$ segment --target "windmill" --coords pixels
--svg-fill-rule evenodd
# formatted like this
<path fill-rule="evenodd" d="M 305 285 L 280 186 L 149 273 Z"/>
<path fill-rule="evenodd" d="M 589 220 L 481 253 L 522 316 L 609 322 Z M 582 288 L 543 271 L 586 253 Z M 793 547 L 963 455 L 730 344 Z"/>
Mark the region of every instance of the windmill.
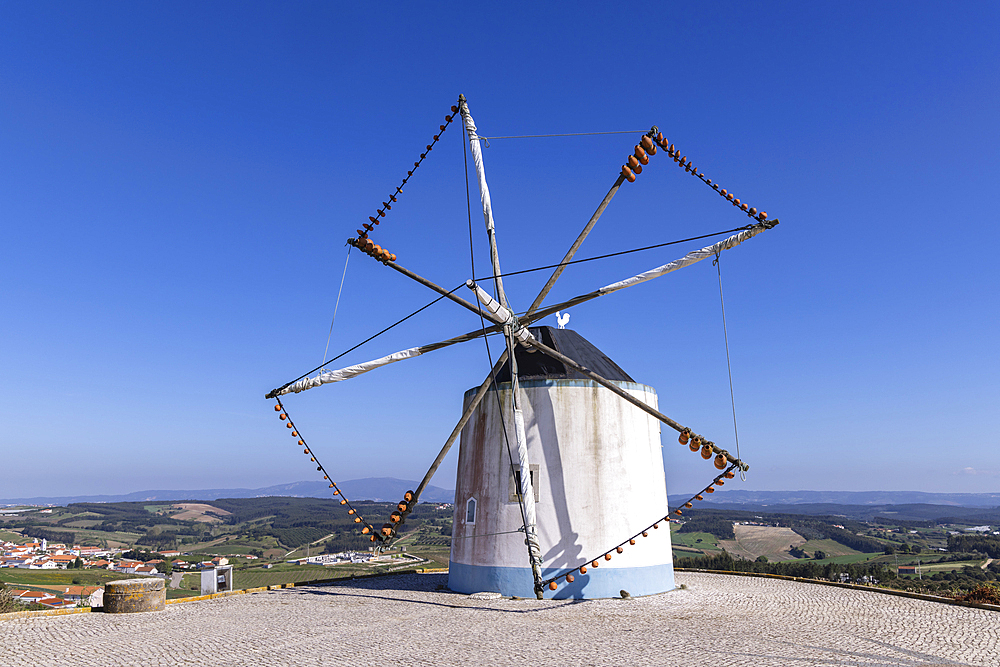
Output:
<path fill-rule="evenodd" d="M 778 224 L 708 179 L 654 127 L 643 135 L 609 191 L 529 307 L 522 311 L 510 303 L 505 292 L 496 231 L 479 134 L 463 95 L 413 168 L 418 168 L 456 116 L 460 115 L 474 166 L 490 250 L 492 294 L 472 278 L 466 282 L 470 301 L 457 294 L 462 287 L 449 290 L 398 264 L 396 255 L 378 245 L 370 238 L 412 175 L 412 171 L 348 244 L 482 318 L 482 328 L 453 338 L 396 352 L 381 358 L 335 370 L 316 369 L 268 393 L 277 412 L 361 530 L 380 549 L 389 545 L 454 443 L 461 436 L 449 584 L 456 591 L 494 590 L 506 595 L 543 597 L 547 589 L 557 597 L 605 597 L 627 590 L 640 595 L 673 589 L 673 572 L 668 521 L 684 512 L 667 508 L 659 429 L 664 424 L 678 433 L 679 442 L 712 461 L 719 473 L 686 507 L 750 467 L 738 457 L 658 410 L 655 389 L 637 382 L 594 346 L 565 326 L 569 308 L 657 278 L 728 250 Z M 465 393 L 464 412 L 417 488 L 406 493 L 387 523 L 378 528 L 366 521 L 344 496 L 291 420 L 280 397 L 326 384 L 344 381 L 375 369 L 494 333 L 503 333 L 505 348 L 480 386 Z M 751 218 L 752 222 L 721 241 L 663 265 L 551 306 L 541 305 L 623 183 L 633 181 L 659 149 Z M 530 325 L 557 313 L 559 329 Z"/>

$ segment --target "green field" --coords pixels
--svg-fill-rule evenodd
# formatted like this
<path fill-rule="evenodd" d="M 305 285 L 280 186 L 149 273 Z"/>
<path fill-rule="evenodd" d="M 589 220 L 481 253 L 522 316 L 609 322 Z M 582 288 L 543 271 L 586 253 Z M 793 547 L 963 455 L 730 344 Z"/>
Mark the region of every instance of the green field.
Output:
<path fill-rule="evenodd" d="M 251 569 L 233 570 L 234 586 L 237 590 L 282 584 L 338 578 L 349 578 L 353 576 L 373 574 L 404 565 L 404 563 L 388 563 L 374 567 L 363 564 L 344 564 L 328 567 L 320 565 L 303 565 L 281 564 L 269 569 L 255 567 Z M 187 595 L 200 590 L 200 573 L 186 573 L 182 580 L 180 591 L 188 591 Z M 417 567 L 434 567 L 433 563 L 413 566 Z"/>
<path fill-rule="evenodd" d="M 854 554 L 832 557 L 818 561 L 818 563 L 826 563 L 847 564 L 865 562 L 870 560 L 876 562 L 885 562 L 878 559 L 884 555 L 878 552 L 870 553 L 861 553 L 855 552 Z"/>
<path fill-rule="evenodd" d="M 954 570 L 960 573 L 964 567 L 971 567 L 980 568 L 985 561 L 983 560 L 971 560 L 967 561 L 956 561 L 940 563 L 931 563 L 921 562 L 918 566 L 920 570 L 923 574 L 932 574 L 936 572 L 951 572 Z M 917 557 L 907 559 L 913 562 L 905 563 L 908 565 L 917 565 Z"/>
<path fill-rule="evenodd" d="M 255 569 L 251 570 L 234 572 L 234 588 L 243 589 L 298 582 L 337 578 L 348 578 L 354 575 L 371 573 L 378 570 L 361 565 L 355 565 L 349 566 L 339 565 L 334 567 L 295 566 L 290 570 L 278 570 L 279 566 L 270 570 Z"/>
<path fill-rule="evenodd" d="M 200 591 L 195 590 L 173 589 L 168 586 L 166 590 L 166 597 L 168 600 L 173 599 L 196 596 L 200 595 Z"/>
<path fill-rule="evenodd" d="M 72 585 L 99 586 L 109 581 L 120 579 L 132 578 L 135 576 L 101 569 L 85 570 L 31 570 L 15 568 L 0 569 L 0 581 L 13 586 L 31 586 L 35 585 L 48 586 L 67 586 Z M 74 580 L 79 583 L 74 585 Z"/>
<path fill-rule="evenodd" d="M 20 534 L 4 530 L 0 530 L 0 540 L 6 541 L 17 542 L 24 540 L 24 536 Z"/>
<path fill-rule="evenodd" d="M 696 532 L 692 533 L 688 533 L 672 532 L 671 536 L 672 544 L 676 546 L 684 546 L 700 550 L 704 549 L 709 550 L 720 550 L 717 537 L 709 533 Z"/>
<path fill-rule="evenodd" d="M 407 553 L 416 556 L 427 559 L 429 562 L 422 566 L 426 568 L 449 568 L 450 552 L 450 547 L 428 546 L 414 546 L 407 548 Z"/>
<path fill-rule="evenodd" d="M 66 528 L 65 530 L 75 533 L 77 543 L 83 546 L 100 546 L 103 542 L 107 542 L 108 546 L 132 546 L 142 534 L 133 532 L 112 532 L 96 530 L 92 530 L 85 528 Z"/>
<path fill-rule="evenodd" d="M 822 550 L 829 558 L 826 560 L 841 556 L 850 556 L 857 555 L 861 552 L 850 548 L 830 539 L 824 539 L 820 540 L 808 540 L 799 547 L 811 555 L 817 550 Z M 841 561 L 830 561 L 833 562 L 843 562 Z M 854 562 L 852 561 L 842 561 L 845 562 Z"/>

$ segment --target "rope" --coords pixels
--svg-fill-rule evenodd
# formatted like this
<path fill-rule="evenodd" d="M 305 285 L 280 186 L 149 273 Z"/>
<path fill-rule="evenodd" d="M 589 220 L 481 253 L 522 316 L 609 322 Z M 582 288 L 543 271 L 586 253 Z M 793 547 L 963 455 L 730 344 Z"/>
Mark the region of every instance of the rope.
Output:
<path fill-rule="evenodd" d="M 322 358 L 325 359 L 327 354 L 334 326 L 335 321 L 339 307 L 340 300 L 348 266 L 349 259 L 352 246 L 349 245 L 343 273 L 336 301 L 333 315 L 326 345 Z M 324 364 L 319 368 L 323 368 L 326 364 Z"/>
<path fill-rule="evenodd" d="M 737 458 L 741 460 L 735 403 L 728 338 L 728 334 L 725 311 L 723 289 L 721 274 L 721 269 L 720 254 L 716 253 L 716 258 L 713 262 L 717 269 L 720 292 L 720 301 L 722 309 L 722 316 L 724 328 L 724 332 L 729 380 L 734 426 L 734 432 L 737 451 Z M 740 472 L 741 481 L 746 481 L 746 472 L 741 467 Z"/>
<path fill-rule="evenodd" d="M 713 480 L 704 490 L 693 496 L 675 510 L 669 511 L 667 515 L 650 524 L 635 534 L 586 562 L 583 566 L 574 567 L 542 581 L 542 586 L 547 585 L 565 578 L 581 569 L 581 575 L 586 573 L 587 565 L 598 562 L 603 558 L 610 561 L 609 555 L 614 552 L 621 553 L 624 546 L 629 545 L 634 545 L 637 537 L 647 537 L 650 529 L 658 529 L 660 523 L 666 523 L 669 531 L 669 522 L 676 520 L 671 518 L 671 514 L 681 515 L 680 508 L 689 504 L 714 485 L 724 485 L 724 478 L 732 478 L 732 470 L 737 466 L 733 465 L 718 475 Z"/>
<path fill-rule="evenodd" d="M 655 143 L 661 147 L 675 162 L 680 167 L 706 184 L 734 206 L 746 213 L 750 217 L 762 222 L 768 218 L 767 213 L 756 209 L 743 202 L 732 193 L 723 188 L 699 171 L 686 156 L 682 156 L 680 151 L 674 144 L 670 144 L 668 140 L 662 136 L 662 133 L 657 132 L 655 137 L 651 137 Z"/>
<path fill-rule="evenodd" d="M 389 196 L 389 201 L 382 201 L 382 207 L 377 210 L 375 216 L 369 216 L 370 223 L 363 224 L 363 229 L 357 230 L 360 239 L 364 239 L 368 237 L 368 233 L 372 232 L 375 226 L 379 225 L 387 210 L 391 210 L 391 202 L 395 203 L 397 200 L 396 195 L 401 194 L 402 189 L 411 177 L 416 169 L 419 168 L 424 160 L 439 140 L 441 136 L 454 119 L 454 113 L 458 111 L 458 107 L 453 105 L 451 108 L 453 114 L 445 116 L 445 123 L 439 126 L 439 134 L 435 134 L 430 144 L 427 144 L 424 152 L 420 154 L 419 160 L 414 162 L 413 169 L 407 171 L 407 176 L 402 179 L 402 183 L 396 188 L 394 193 Z"/>
<path fill-rule="evenodd" d="M 310 446 L 306 442 L 304 437 L 295 425 L 279 397 L 275 397 L 277 404 L 279 415 L 284 417 L 287 421 L 293 437 L 297 438 L 297 444 L 303 446 L 305 454 L 311 456 L 311 460 L 317 464 L 317 470 L 322 472 L 325 479 L 335 491 L 334 495 L 340 495 L 342 504 L 348 508 L 348 513 L 358 518 L 361 522 L 355 521 L 362 529 L 362 533 L 368 536 L 369 532 L 373 542 L 377 539 L 381 539 L 380 535 L 376 533 L 373 525 L 366 521 L 348 500 L 339 487 L 332 479 Z"/>
<path fill-rule="evenodd" d="M 277 393 L 298 381 L 319 370 L 336 360 L 357 349 L 385 333 L 445 298 L 447 295 L 441 295 L 432 301 L 368 338 L 336 356 L 328 360 L 321 365 L 301 375 L 269 393 L 265 398 L 275 398 Z M 465 286 L 465 282 L 450 290 L 447 294 L 451 294 Z"/>
<path fill-rule="evenodd" d="M 544 138 L 557 137 L 569 137 L 584 136 L 603 135 L 622 134 L 638 132 L 644 132 L 644 130 L 616 131 L 593 132 L 571 133 L 544 134 L 530 135 L 514 135 L 487 137 L 480 135 L 479 139 L 486 142 L 486 148 L 490 147 L 489 140 L 504 139 Z"/>
<path fill-rule="evenodd" d="M 753 226 L 752 225 L 741 227 L 683 239 L 587 258 L 500 274 L 500 277 L 519 275 L 565 266 L 599 260 L 642 251 L 649 250 L 741 231 Z M 355 350 L 441 300 L 443 295 L 386 328 L 336 356 L 326 361 L 321 365 L 303 374 L 278 388 L 274 392 L 279 391 L 317 371 Z M 469 213 L 470 241 L 470 252 L 472 243 L 471 218 L 471 196 L 468 190 L 468 171 L 466 162 L 467 206 Z M 449 291 L 450 295 L 461 288 L 464 284 Z M 483 280 L 494 279 L 495 276 L 489 276 Z M 472 275 L 475 281 L 474 265 Z M 267 398 L 274 397 L 269 394 Z"/>
<path fill-rule="evenodd" d="M 505 277 L 518 275 L 565 266 L 599 260 L 679 244 L 751 229 L 756 225 L 751 224 L 731 229 L 652 245 L 582 259 L 510 272 L 505 272 L 495 276 L 482 277 L 482 280 L 490 280 L 496 277 Z"/>

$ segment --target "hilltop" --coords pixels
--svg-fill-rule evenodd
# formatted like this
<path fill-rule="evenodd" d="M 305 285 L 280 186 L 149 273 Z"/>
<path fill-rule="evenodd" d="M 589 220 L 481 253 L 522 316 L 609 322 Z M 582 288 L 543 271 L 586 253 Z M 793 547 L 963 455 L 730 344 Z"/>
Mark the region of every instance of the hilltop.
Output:
<path fill-rule="evenodd" d="M 34 497 L 0 499 L 0 505 L 64 505 L 87 502 L 97 503 L 200 500 L 213 501 L 222 498 L 251 498 L 277 496 L 307 498 L 330 498 L 330 493 L 327 483 L 320 481 L 300 481 L 258 488 L 226 488 L 187 490 L 147 490 L 115 495 L 38 496 Z M 339 483 L 339 487 L 352 499 L 397 503 L 406 490 L 416 488 L 418 482 L 385 477 L 351 480 Z M 429 485 L 422 494 L 420 500 L 426 502 L 453 502 L 455 491 Z"/>

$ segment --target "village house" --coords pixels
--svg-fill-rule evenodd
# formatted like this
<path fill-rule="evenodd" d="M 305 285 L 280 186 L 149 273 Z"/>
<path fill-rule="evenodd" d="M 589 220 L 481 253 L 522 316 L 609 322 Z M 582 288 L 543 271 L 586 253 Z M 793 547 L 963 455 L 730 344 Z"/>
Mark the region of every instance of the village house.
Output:
<path fill-rule="evenodd" d="M 101 586 L 80 586 L 74 585 L 64 587 L 62 597 L 66 600 L 77 602 L 89 600 L 95 592 L 102 590 Z"/>
<path fill-rule="evenodd" d="M 143 567 L 145 564 L 140 561 L 136 561 L 122 560 L 108 568 L 115 571 L 128 574 L 132 574 L 136 573 L 137 569 Z"/>
<path fill-rule="evenodd" d="M 51 593 L 39 591 L 25 590 L 21 591 L 14 591 L 14 593 L 20 593 L 15 596 L 18 600 L 24 603 L 39 603 L 49 598 L 56 598 Z"/>
<path fill-rule="evenodd" d="M 53 560 L 45 557 L 30 561 L 26 569 L 60 569 L 59 564 Z"/>
<path fill-rule="evenodd" d="M 73 555 L 63 554 L 50 555 L 50 560 L 56 562 L 60 567 L 65 568 L 74 563 L 77 557 Z"/>

